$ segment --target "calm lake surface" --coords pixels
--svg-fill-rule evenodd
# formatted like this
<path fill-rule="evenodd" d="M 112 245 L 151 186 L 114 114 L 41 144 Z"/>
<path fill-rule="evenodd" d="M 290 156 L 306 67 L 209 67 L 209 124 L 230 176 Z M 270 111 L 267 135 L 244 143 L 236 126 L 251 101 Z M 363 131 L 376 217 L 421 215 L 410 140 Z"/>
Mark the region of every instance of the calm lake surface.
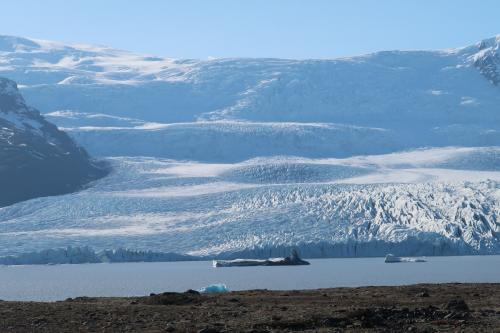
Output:
<path fill-rule="evenodd" d="M 500 282 L 500 256 L 464 256 L 460 257 L 429 257 L 425 263 L 405 263 L 385 264 L 383 258 L 330 259 L 310 260 L 311 266 L 249 267 L 214 268 L 210 262 L 133 263 L 64 265 L 0 266 L 0 300 L 25 300 L 50 301 L 79 296 L 134 296 L 167 291 L 184 291 L 188 289 L 198 289 L 213 283 L 225 283 L 230 290 L 261 289 L 265 288 L 278 290 L 380 285 L 399 285 L 419 283 L 458 282 Z"/>

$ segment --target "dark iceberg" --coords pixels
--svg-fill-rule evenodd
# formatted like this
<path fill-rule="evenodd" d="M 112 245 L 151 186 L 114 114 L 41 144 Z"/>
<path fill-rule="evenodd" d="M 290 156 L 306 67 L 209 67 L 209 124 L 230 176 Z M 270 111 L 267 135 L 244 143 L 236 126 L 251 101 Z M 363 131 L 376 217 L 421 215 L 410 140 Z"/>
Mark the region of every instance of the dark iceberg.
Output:
<path fill-rule="evenodd" d="M 254 266 L 283 266 L 306 265 L 310 265 L 310 263 L 300 258 L 297 251 L 293 249 L 291 255 L 284 258 L 272 258 L 263 260 L 253 259 L 246 259 L 224 260 L 213 260 L 213 267 L 231 267 Z"/>

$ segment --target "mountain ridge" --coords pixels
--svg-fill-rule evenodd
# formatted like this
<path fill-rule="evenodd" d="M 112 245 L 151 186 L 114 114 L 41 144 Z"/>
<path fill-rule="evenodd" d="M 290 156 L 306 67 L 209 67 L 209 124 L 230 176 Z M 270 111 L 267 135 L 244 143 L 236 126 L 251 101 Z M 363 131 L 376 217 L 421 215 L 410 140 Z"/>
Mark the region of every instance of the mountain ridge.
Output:
<path fill-rule="evenodd" d="M 70 134 L 90 151 L 102 156 L 128 153 L 111 145 L 124 139 L 128 146 L 137 146 L 137 140 L 146 140 L 149 147 L 161 142 L 175 150 L 196 151 L 196 147 L 186 146 L 192 133 L 184 130 L 187 126 L 204 138 L 208 125 L 213 131 L 213 138 L 224 138 L 224 142 L 239 141 L 239 133 L 230 134 L 226 129 L 231 126 L 217 126 L 218 122 L 242 122 L 237 128 L 260 127 L 259 131 L 267 133 L 271 123 L 317 123 L 368 128 L 381 128 L 385 130 L 378 149 L 348 149 L 349 145 L 328 150 L 310 157 L 343 156 L 365 153 L 384 153 L 406 149 L 437 146 L 500 146 L 500 89 L 497 84 L 500 63 L 498 50 L 500 40 L 498 36 L 466 47 L 436 51 L 383 51 L 367 55 L 329 60 L 303 60 L 239 58 L 205 60 L 175 59 L 137 55 L 130 52 L 99 46 L 70 47 L 60 43 L 41 41 L 33 47 L 28 39 L 16 48 L 14 39 L 0 54 L 0 73 L 20 80 L 23 93 L 29 102 L 46 114 L 65 112 L 89 116 L 75 116 Z M 123 137 L 125 129 L 95 128 L 93 132 L 89 127 L 89 117 L 96 114 L 124 118 L 133 118 L 145 123 L 163 124 L 155 128 L 129 129 L 127 139 Z M 303 126 L 293 126 L 298 131 L 277 132 L 260 141 L 263 146 L 270 146 L 285 135 L 284 141 L 292 143 L 301 138 Z M 157 156 L 208 160 L 200 154 L 171 155 L 161 153 Z M 67 119 L 51 117 L 58 126 L 66 127 Z M 259 151 L 242 156 L 240 160 L 258 156 Z M 338 141 L 343 133 L 329 135 L 330 140 Z M 146 154 L 157 154 L 148 147 Z M 364 139 L 360 135 L 350 143 Z M 307 145 L 316 145 L 318 141 L 312 140 Z M 308 150 L 304 149 L 296 152 L 307 154 Z M 168 128 L 164 124 L 180 124 Z M 283 154 L 281 147 L 274 153 Z"/>
<path fill-rule="evenodd" d="M 41 41 L 38 47 L 29 46 L 37 41 L 27 39 L 17 48 L 11 37 L 0 38 L 0 74 L 19 81 L 29 102 L 44 112 L 67 110 L 93 113 L 98 112 L 162 122 L 179 122 L 218 119 L 238 119 L 258 121 L 340 122 L 368 126 L 382 116 L 384 121 L 395 119 L 404 122 L 409 114 L 414 121 L 417 114 L 436 125 L 442 125 L 453 112 L 461 124 L 478 120 L 468 115 L 469 108 L 478 110 L 489 124 L 498 121 L 498 112 L 491 111 L 499 100 L 496 84 L 498 68 L 498 37 L 486 39 L 474 45 L 450 50 L 430 51 L 384 51 L 355 57 L 321 60 L 307 60 L 236 58 L 205 60 L 179 59 L 145 56 L 106 47 L 81 46 L 77 48 L 60 43 Z"/>
<path fill-rule="evenodd" d="M 103 168 L 96 165 L 82 148 L 76 146 L 69 136 L 44 119 L 37 110 L 26 105 L 24 99 L 18 91 L 16 82 L 0 77 L 0 158 L 2 162 L 0 168 L 0 181 L 2 188 L 0 195 L 0 207 L 31 198 L 41 196 L 60 194 L 70 192 L 80 188 L 83 184 L 100 177 L 106 173 Z"/>

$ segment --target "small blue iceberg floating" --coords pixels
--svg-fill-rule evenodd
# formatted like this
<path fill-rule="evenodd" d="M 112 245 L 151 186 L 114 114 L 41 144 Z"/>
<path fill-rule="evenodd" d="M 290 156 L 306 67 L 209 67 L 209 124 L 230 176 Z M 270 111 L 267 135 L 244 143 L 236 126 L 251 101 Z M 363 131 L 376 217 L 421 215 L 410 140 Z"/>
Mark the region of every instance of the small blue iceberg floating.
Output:
<path fill-rule="evenodd" d="M 212 284 L 206 287 L 204 287 L 198 290 L 199 293 L 204 294 L 210 294 L 227 293 L 230 291 L 229 290 L 225 284 L 218 283 L 220 284 Z"/>

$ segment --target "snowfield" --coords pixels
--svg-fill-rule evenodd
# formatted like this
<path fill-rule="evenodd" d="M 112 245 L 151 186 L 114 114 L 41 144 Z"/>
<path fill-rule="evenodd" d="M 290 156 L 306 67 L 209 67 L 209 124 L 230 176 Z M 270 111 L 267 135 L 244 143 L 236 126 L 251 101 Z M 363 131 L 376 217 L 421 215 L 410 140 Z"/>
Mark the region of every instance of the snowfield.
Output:
<path fill-rule="evenodd" d="M 496 142 L 500 143 L 500 131 L 486 131 L 469 127 L 419 129 L 419 134 L 390 128 L 370 127 L 331 123 L 261 122 L 225 120 L 182 123 L 169 123 L 149 122 L 135 118 L 118 117 L 105 114 L 84 113 L 67 110 L 51 112 L 45 115 L 47 119 L 56 124 L 94 156 L 151 156 L 182 160 L 191 160 L 209 162 L 240 162 L 251 158 L 282 155 L 315 158 L 342 157 L 371 154 L 381 154 L 424 147 L 439 147 L 452 145 L 465 146 L 489 146 Z M 478 168 L 483 161 L 478 161 L 473 169 Z"/>
<path fill-rule="evenodd" d="M 97 251 L 120 248 L 223 258 L 283 256 L 295 245 L 305 257 L 350 256 L 382 256 L 388 253 L 404 255 L 487 254 L 500 252 L 500 171 L 499 148 L 449 148 L 421 150 L 383 155 L 362 156 L 339 159 L 314 159 L 287 157 L 258 158 L 238 163 L 217 163 L 185 162 L 160 158 L 128 157 L 107 158 L 114 167 L 113 173 L 79 192 L 61 196 L 35 199 L 0 209 L 0 256 L 15 255 L 51 248 L 88 246 Z M 480 171 L 463 170 L 471 156 L 491 161 Z"/>
<path fill-rule="evenodd" d="M 500 74 L 499 37 L 482 40 L 478 44 L 455 49 L 435 51 L 385 51 L 356 57 L 326 60 L 233 59 L 188 60 L 145 56 L 107 47 L 64 44 L 9 36 L 0 36 L 0 75 L 18 81 L 28 102 L 45 113 L 62 110 L 143 119 L 149 122 L 172 123 L 188 123 L 200 120 L 244 120 L 254 122 L 310 122 L 345 124 L 366 127 L 386 128 L 397 131 L 409 141 L 414 137 L 425 139 L 422 130 L 435 132 L 436 140 L 446 141 L 443 145 L 500 145 L 500 116 L 498 112 L 500 97 L 497 78 Z"/>

